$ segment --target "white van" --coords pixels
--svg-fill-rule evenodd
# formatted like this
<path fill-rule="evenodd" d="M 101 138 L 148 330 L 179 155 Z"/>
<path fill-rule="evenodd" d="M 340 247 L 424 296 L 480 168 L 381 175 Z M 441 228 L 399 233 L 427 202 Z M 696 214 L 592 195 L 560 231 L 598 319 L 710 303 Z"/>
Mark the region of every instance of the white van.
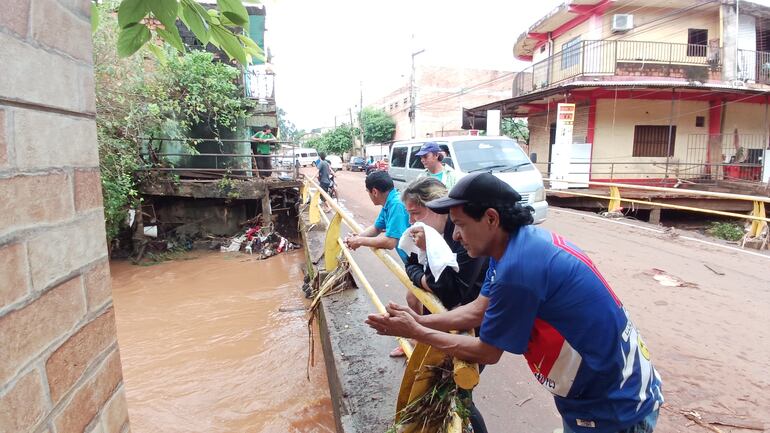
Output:
<path fill-rule="evenodd" d="M 282 160 L 282 164 L 290 166 L 296 158 L 296 160 L 300 166 L 305 167 L 313 165 L 319 158 L 318 154 L 316 149 L 310 148 L 295 148 L 295 149 L 287 151 L 285 155 Z"/>
<path fill-rule="evenodd" d="M 532 163 L 525 153 L 513 139 L 503 136 L 455 136 L 421 140 L 401 141 L 393 144 L 390 153 L 390 166 L 388 170 L 398 190 L 402 190 L 425 170 L 417 153 L 424 143 L 430 141 L 437 143 L 445 152 L 444 162 L 454 168 L 458 179 L 469 173 L 484 171 L 489 171 L 513 187 L 522 197 L 521 203 L 532 207 L 535 211 L 533 216 L 536 224 L 542 223 L 546 219 L 548 206 L 541 172 Z"/>

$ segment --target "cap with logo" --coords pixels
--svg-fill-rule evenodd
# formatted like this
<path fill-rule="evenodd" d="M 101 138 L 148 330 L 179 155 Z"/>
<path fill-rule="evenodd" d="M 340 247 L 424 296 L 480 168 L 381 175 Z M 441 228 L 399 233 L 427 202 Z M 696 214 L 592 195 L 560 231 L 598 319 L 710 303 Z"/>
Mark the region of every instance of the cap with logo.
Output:
<path fill-rule="evenodd" d="M 459 180 L 446 197 L 439 198 L 426 203 L 426 206 L 433 211 L 440 214 L 444 214 L 448 213 L 450 208 L 468 203 L 475 203 L 487 205 L 510 203 L 515 203 L 521 200 L 521 196 L 512 187 L 489 172 L 468 174 Z"/>
<path fill-rule="evenodd" d="M 442 150 L 438 144 L 434 142 L 427 142 L 422 145 L 420 149 L 415 155 L 418 156 L 422 156 L 432 152 L 433 153 L 438 153 L 442 152 Z"/>

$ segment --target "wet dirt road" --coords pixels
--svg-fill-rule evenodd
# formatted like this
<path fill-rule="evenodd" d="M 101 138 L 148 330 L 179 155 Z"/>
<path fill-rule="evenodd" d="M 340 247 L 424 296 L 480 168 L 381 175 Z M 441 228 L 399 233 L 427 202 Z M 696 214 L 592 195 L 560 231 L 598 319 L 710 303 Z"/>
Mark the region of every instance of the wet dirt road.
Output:
<path fill-rule="evenodd" d="M 117 262 L 111 266 L 116 317 L 132 433 L 162 433 L 334 432 L 334 422 L 320 344 L 316 344 L 316 363 L 310 372 L 312 380 L 308 383 L 306 376 L 308 337 L 303 298 L 301 292 L 303 253 L 295 250 L 260 262 L 240 253 L 202 253 L 198 258 L 168 262 L 148 267 L 134 266 L 125 262 Z"/>
<path fill-rule="evenodd" d="M 770 330 L 770 254 L 732 250 L 729 245 L 717 246 L 697 234 L 683 232 L 673 235 L 654 226 L 628 220 L 616 222 L 600 218 L 588 213 L 552 208 L 548 219 L 543 226 L 568 238 L 587 252 L 624 303 L 651 350 L 654 362 L 662 377 L 665 402 L 656 433 L 703 432 L 714 431 L 696 425 L 684 417 L 682 411 L 696 410 L 708 421 L 723 422 L 717 426 L 724 433 L 758 431 L 735 426 L 740 425 L 770 429 Z M 512 424 L 520 427 L 517 431 L 551 431 L 559 425 L 549 394 L 536 385 L 519 357 L 506 354 L 498 365 L 488 366 L 474 395 L 491 431 L 512 431 Z M 372 224 L 378 211 L 363 193 L 364 176 L 360 173 L 341 172 L 338 178 L 340 195 L 345 206 L 362 225 Z M 392 300 L 403 303 L 403 288 L 396 286 L 376 287 L 383 301 Z M 365 272 L 381 273 L 379 262 L 363 258 L 372 253 L 360 251 L 356 254 L 371 265 Z"/>

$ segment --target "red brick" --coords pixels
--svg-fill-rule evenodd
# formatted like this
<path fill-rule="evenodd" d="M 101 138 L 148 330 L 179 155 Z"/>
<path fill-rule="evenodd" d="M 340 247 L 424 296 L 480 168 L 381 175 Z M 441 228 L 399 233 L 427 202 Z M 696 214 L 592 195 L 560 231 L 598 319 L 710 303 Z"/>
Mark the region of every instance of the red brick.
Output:
<path fill-rule="evenodd" d="M 113 310 L 110 309 L 84 326 L 57 349 L 49 358 L 46 363 L 46 372 L 52 399 L 55 405 L 61 399 L 92 364 L 97 356 L 117 340 Z"/>
<path fill-rule="evenodd" d="M 89 313 L 98 309 L 111 299 L 111 280 L 110 275 L 109 262 L 105 260 L 101 262 L 84 274 L 84 283 L 86 291 L 86 298 Z"/>
<path fill-rule="evenodd" d="M 122 428 L 128 420 L 128 415 L 126 401 L 124 391 L 125 387 L 120 387 L 114 394 L 112 398 L 105 407 L 102 417 L 103 433 L 120 433 Z"/>
<path fill-rule="evenodd" d="M 0 180 L 0 197 L 10 197 L 10 201 L 5 199 L 0 201 L 0 233 L 7 232 L 15 228 L 29 227 L 41 223 L 59 222 L 70 218 L 73 213 L 72 196 L 70 184 L 68 177 L 64 172 L 43 175 L 25 176 L 17 176 Z"/>
<path fill-rule="evenodd" d="M 10 244 L 11 245 L 0 246 L 0 273 L 3 277 L 3 288 L 0 292 L 0 307 L 10 304 L 27 294 L 29 289 L 28 278 L 28 265 L 26 257 L 26 249 L 24 245 L 20 243 Z"/>
<path fill-rule="evenodd" d="M 7 383 L 17 372 L 22 366 L 26 364 L 50 345 L 53 341 L 69 332 L 82 317 L 85 313 L 85 301 L 83 295 L 80 278 L 78 277 L 57 286 L 33 302 L 22 309 L 11 312 L 0 318 L 0 377 L 0 385 Z"/>
<path fill-rule="evenodd" d="M 13 0 L 15 1 L 4 2 L 2 10 L 0 14 L 0 27 L 3 27 L 20 36 L 26 37 L 28 30 L 29 13 L 31 0 Z"/>
<path fill-rule="evenodd" d="M 6 119 L 5 110 L 0 110 L 0 168 L 8 165 L 8 141 L 6 131 Z"/>
<path fill-rule="evenodd" d="M 33 370 L 20 379 L 4 396 L 0 397 L 0 432 L 24 432 L 32 430 L 48 411 L 47 405 L 44 394 L 44 390 L 41 378 L 37 370 Z"/>
<path fill-rule="evenodd" d="M 72 398 L 57 416 L 54 421 L 57 431 L 61 433 L 78 432 L 83 432 L 85 428 L 94 418 L 98 412 L 105 404 L 122 380 L 121 364 L 118 350 L 116 348 L 99 367 L 92 377 L 81 386 L 75 393 Z"/>
<path fill-rule="evenodd" d="M 92 170 L 74 170 L 74 201 L 76 211 L 81 212 L 100 207 L 102 206 L 102 195 L 100 173 L 97 168 Z"/>

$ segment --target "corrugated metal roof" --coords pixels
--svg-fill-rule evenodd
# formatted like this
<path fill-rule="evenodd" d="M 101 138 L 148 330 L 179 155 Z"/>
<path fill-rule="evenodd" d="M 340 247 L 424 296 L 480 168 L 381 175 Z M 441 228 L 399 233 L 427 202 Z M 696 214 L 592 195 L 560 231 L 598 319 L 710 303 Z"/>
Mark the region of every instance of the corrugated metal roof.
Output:
<path fill-rule="evenodd" d="M 490 109 L 499 109 L 503 106 L 513 104 L 520 105 L 532 102 L 545 97 L 561 94 L 571 89 L 581 88 L 585 89 L 596 88 L 636 88 L 640 89 L 651 88 L 672 88 L 698 90 L 720 90 L 741 93 L 761 95 L 770 95 L 770 90 L 744 87 L 725 84 L 708 83 L 700 84 L 683 81 L 642 81 L 631 80 L 627 81 L 575 81 L 555 86 L 523 95 L 498 101 L 467 109 L 470 114 L 478 114 Z"/>

